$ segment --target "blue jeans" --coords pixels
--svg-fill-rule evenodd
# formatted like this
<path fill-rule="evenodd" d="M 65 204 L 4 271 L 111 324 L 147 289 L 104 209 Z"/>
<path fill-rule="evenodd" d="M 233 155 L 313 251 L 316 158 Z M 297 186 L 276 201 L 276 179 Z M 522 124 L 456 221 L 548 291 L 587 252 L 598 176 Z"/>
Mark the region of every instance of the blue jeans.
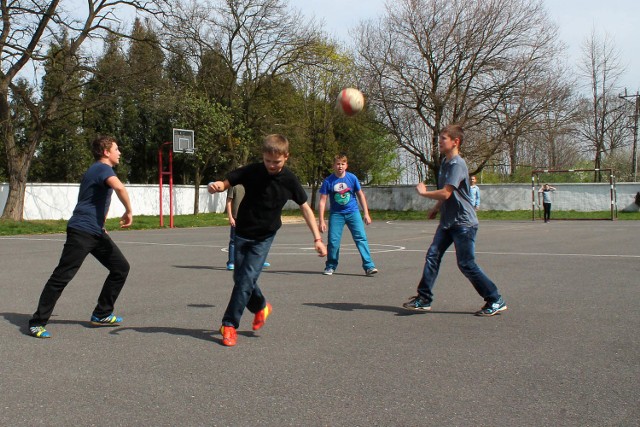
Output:
<path fill-rule="evenodd" d="M 365 271 L 375 266 L 371 258 L 370 251 L 363 221 L 360 212 L 356 211 L 351 213 L 330 213 L 329 220 L 327 255 L 326 268 L 336 269 L 338 265 L 341 238 L 345 223 L 350 231 L 355 244 L 360 254 L 362 262 L 362 266 Z"/>
<path fill-rule="evenodd" d="M 433 300 L 433 287 L 438 274 L 443 255 L 453 242 L 455 246 L 458 269 L 470 280 L 479 295 L 487 302 L 495 302 L 501 298 L 497 287 L 484 273 L 475 262 L 475 239 L 478 227 L 469 227 L 461 226 L 444 229 L 440 225 L 436 232 L 432 243 L 427 253 L 422 277 L 418 286 L 418 295 L 429 302 Z"/>
<path fill-rule="evenodd" d="M 222 325 L 238 328 L 244 309 L 247 308 L 250 312 L 255 313 L 263 309 L 266 305 L 266 300 L 261 291 L 257 283 L 258 278 L 260 274 L 275 236 L 275 234 L 263 240 L 259 240 L 247 239 L 237 235 L 235 237 L 235 267 L 233 276 L 234 280 L 234 285 L 231 297 L 222 320 Z"/>
<path fill-rule="evenodd" d="M 236 263 L 235 262 L 235 228 L 234 226 L 230 226 L 230 231 L 228 249 L 228 258 L 227 265 Z"/>

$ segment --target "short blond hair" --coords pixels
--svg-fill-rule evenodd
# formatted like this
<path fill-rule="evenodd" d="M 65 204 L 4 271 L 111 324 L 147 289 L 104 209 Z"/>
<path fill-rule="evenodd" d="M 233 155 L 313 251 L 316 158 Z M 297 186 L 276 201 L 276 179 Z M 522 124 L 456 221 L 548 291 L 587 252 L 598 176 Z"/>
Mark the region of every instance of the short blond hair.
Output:
<path fill-rule="evenodd" d="M 346 154 L 344 153 L 339 153 L 334 156 L 334 162 L 339 161 L 343 161 L 346 163 L 348 163 L 348 158 Z"/>
<path fill-rule="evenodd" d="M 289 142 L 287 138 L 283 135 L 279 134 L 273 134 L 265 136 L 262 148 L 262 153 L 267 153 L 271 154 L 289 156 Z"/>

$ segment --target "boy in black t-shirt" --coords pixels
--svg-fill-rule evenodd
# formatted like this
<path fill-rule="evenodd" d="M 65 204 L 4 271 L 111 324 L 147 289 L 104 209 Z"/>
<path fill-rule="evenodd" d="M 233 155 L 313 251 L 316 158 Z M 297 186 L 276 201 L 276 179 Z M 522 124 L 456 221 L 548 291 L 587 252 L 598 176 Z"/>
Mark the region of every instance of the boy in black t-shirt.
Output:
<path fill-rule="evenodd" d="M 230 300 L 223 317 L 220 331 L 223 337 L 222 344 L 226 346 L 234 346 L 237 342 L 237 331 L 245 307 L 254 314 L 253 331 L 261 328 L 272 311 L 272 307 L 266 300 L 257 283 L 261 271 L 276 233 L 281 226 L 281 217 L 282 209 L 288 200 L 293 200 L 299 205 L 305 220 L 313 235 L 315 249 L 321 257 L 326 255 L 326 248 L 322 241 L 313 211 L 307 202 L 307 196 L 298 179 L 285 165 L 289 155 L 289 143 L 285 136 L 274 134 L 266 137 L 262 146 L 263 162 L 251 164 L 230 172 L 225 180 L 208 183 L 208 190 L 211 194 L 224 191 L 235 185 L 242 184 L 245 189 L 245 195 L 239 208 L 236 220 L 234 286 Z"/>

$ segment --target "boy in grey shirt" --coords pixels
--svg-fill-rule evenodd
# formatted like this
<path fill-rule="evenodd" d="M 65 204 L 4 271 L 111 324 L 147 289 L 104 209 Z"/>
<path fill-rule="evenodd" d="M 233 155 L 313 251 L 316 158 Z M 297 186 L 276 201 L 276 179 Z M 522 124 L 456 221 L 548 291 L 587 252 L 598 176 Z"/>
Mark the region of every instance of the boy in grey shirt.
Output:
<path fill-rule="evenodd" d="M 468 170 L 466 163 L 459 155 L 459 150 L 464 138 L 463 128 L 457 125 L 449 125 L 442 130 L 439 137 L 439 152 L 445 156 L 438 177 L 438 190 L 428 191 L 424 183 L 417 184 L 416 190 L 420 195 L 438 201 L 429 212 L 429 220 L 434 218 L 440 212 L 440 223 L 427 254 L 422 277 L 417 288 L 418 294 L 402 306 L 407 309 L 417 311 L 430 311 L 433 298 L 432 291 L 439 269 L 443 255 L 453 242 L 455 246 L 458 268 L 469 279 L 476 290 L 485 301 L 485 305 L 474 314 L 481 316 L 491 316 L 508 309 L 496 286 L 475 263 L 475 238 L 478 227 L 478 220 L 471 200 Z"/>

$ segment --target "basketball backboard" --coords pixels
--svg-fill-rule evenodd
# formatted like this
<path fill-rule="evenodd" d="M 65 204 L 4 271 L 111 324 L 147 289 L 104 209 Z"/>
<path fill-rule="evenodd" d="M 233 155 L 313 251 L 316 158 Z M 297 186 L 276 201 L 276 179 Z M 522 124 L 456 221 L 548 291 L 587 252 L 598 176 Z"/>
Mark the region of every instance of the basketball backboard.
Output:
<path fill-rule="evenodd" d="M 187 153 L 191 154 L 195 151 L 194 136 L 194 130 L 177 129 L 173 129 L 173 152 Z"/>

